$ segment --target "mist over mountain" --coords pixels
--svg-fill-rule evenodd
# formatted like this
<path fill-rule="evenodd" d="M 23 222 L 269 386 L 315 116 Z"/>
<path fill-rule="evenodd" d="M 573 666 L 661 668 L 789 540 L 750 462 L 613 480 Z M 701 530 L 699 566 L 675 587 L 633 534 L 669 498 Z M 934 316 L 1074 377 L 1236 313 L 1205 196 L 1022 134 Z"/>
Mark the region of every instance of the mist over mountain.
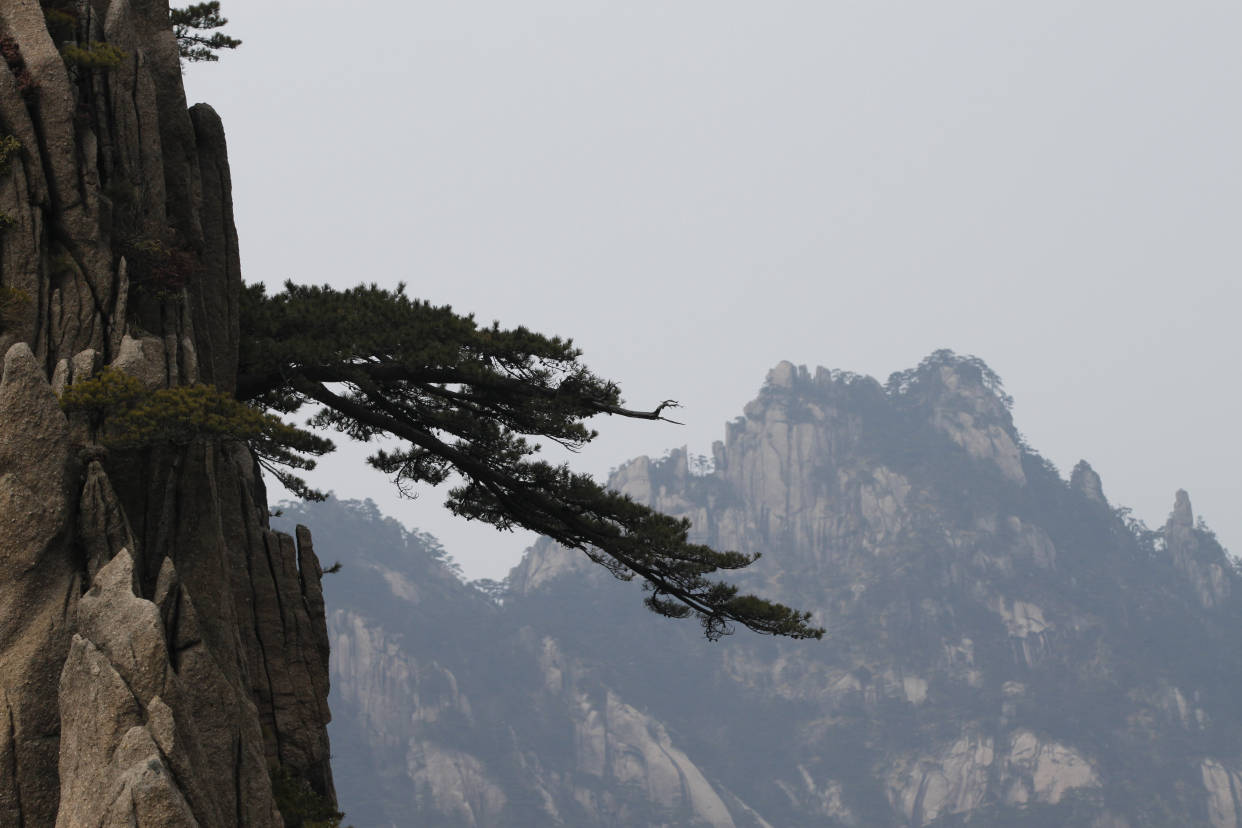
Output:
<path fill-rule="evenodd" d="M 696 625 L 659 619 L 642 607 L 637 586 L 616 581 L 582 555 L 545 540 L 532 547 L 504 585 L 464 585 L 435 539 L 385 518 L 368 502 L 291 505 L 279 521 L 313 525 L 320 557 L 344 567 L 323 580 L 331 648 L 333 766 L 341 804 L 355 826 L 524 826 L 528 825 L 897 826 L 915 825 L 1236 826 L 1242 821 L 1242 652 L 1236 643 L 1242 615 L 1238 572 L 1183 491 L 1171 492 L 1169 521 L 1153 530 L 1129 518 L 1085 461 L 1066 478 L 1021 438 L 1000 381 L 980 360 L 941 351 L 883 384 L 867 376 L 780 364 L 706 459 L 677 450 L 660 459 L 640 457 L 618 468 L 610 484 L 638 501 L 691 520 L 696 541 L 764 556 L 734 578 L 745 589 L 814 612 L 828 632 L 823 642 L 793 642 L 740 632 L 717 643 L 705 642 Z"/>

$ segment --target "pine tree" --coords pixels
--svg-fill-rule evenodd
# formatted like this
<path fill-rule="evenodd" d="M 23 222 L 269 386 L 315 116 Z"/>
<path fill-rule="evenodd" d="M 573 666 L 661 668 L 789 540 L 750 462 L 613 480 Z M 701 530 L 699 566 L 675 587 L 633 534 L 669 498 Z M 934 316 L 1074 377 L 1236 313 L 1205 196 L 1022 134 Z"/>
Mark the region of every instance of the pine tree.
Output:
<path fill-rule="evenodd" d="M 316 428 L 331 428 L 363 442 L 387 434 L 403 441 L 400 449 L 377 451 L 368 462 L 392 476 L 404 492 L 418 484 L 441 484 L 456 471 L 464 482 L 450 491 L 446 505 L 456 514 L 504 529 L 521 526 L 581 551 L 621 580 L 640 578 L 649 594 L 644 603 L 656 613 L 677 618 L 696 616 L 709 639 L 718 639 L 738 623 L 757 632 L 799 638 L 821 637 L 824 630 L 811 626 L 809 614 L 739 592 L 736 586 L 706 577 L 717 571 L 741 569 L 759 557 L 688 542 L 689 521 L 671 518 L 595 482 L 591 477 L 536 458 L 540 439 L 576 450 L 597 436 L 585 421 L 599 414 L 660 421 L 676 403 L 668 400 L 648 411 L 625 408 L 618 386 L 589 372 L 571 341 L 517 328 L 478 325 L 472 317 L 408 297 L 401 286 L 394 292 L 372 285 L 343 290 L 287 284 L 279 294 L 269 295 L 261 285 L 247 286 L 243 292 L 238 399 L 280 414 L 292 414 L 307 404 L 322 406 L 309 423 Z M 285 445 L 289 458 L 298 458 L 298 444 Z"/>
<path fill-rule="evenodd" d="M 206 37 L 198 32 L 220 28 L 228 24 L 228 20 L 220 15 L 220 0 L 202 3 L 194 4 L 187 7 L 170 9 L 169 15 L 182 59 L 192 62 L 218 62 L 217 51 L 221 49 L 236 49 L 243 42 L 217 31 Z"/>

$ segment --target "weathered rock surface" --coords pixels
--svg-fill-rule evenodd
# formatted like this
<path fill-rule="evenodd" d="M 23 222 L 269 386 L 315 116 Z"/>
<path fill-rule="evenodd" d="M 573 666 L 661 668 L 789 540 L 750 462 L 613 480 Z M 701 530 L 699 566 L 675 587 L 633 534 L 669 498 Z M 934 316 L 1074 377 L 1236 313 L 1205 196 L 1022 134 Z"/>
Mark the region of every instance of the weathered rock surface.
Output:
<path fill-rule="evenodd" d="M 1183 490 L 1178 490 L 1172 512 L 1164 530 L 1164 539 L 1176 568 L 1192 587 L 1200 604 L 1207 610 L 1227 604 L 1234 587 L 1234 579 L 1227 560 L 1222 558 L 1214 541 L 1204 542 L 1203 532 L 1196 531 L 1192 507 L 1188 494 Z"/>
<path fill-rule="evenodd" d="M 0 821 L 9 824 L 48 824 L 56 809 L 59 713 L 55 695 L 55 684 L 75 623 L 77 598 L 82 588 L 82 574 L 74 562 L 74 525 L 77 471 L 68 438 L 68 423 L 29 346 L 17 342 L 5 354 L 3 376 L 0 380 L 0 574 L 0 721 L 0 810 Z"/>
<path fill-rule="evenodd" d="M 0 209 L 12 223 L 0 232 L 0 287 L 15 298 L 0 325 L 0 636 L 0 825 L 280 826 L 270 771 L 304 782 L 330 802 L 334 797 L 327 739 L 327 636 L 318 562 L 304 528 L 295 540 L 268 530 L 266 496 L 252 456 L 244 445 L 219 442 L 109 452 L 98 445 L 83 414 L 67 421 L 56 396 L 111 365 L 155 389 L 202 381 L 230 390 L 235 383 L 241 282 L 224 129 L 209 106 L 187 108 L 166 1 L 106 0 L 78 4 L 77 40 L 110 42 L 126 53 L 118 67 L 95 70 L 67 66 L 51 36 L 38 0 L 0 2 L 0 35 L 11 39 L 29 73 L 22 78 L 0 65 L 0 134 L 21 143 L 0 180 Z M 182 263 L 172 270 L 143 265 L 143 252 Z"/>
<path fill-rule="evenodd" d="M 941 352 L 884 384 L 850 374 L 780 365 L 707 461 L 678 450 L 659 460 L 639 458 L 618 469 L 611 483 L 633 497 L 692 520 L 694 537 L 719 547 L 764 552 L 764 558 L 740 574 L 745 587 L 815 611 L 829 633 L 824 643 L 777 642 L 745 633 L 708 645 L 693 625 L 668 622 L 642 610 L 634 585 L 615 582 L 582 556 L 542 540 L 511 574 L 500 605 L 454 581 L 431 540 L 401 533 L 365 506 L 295 510 L 329 545 L 366 547 L 328 580 L 337 759 L 344 806 L 364 824 L 511 825 L 949 826 L 954 825 L 1125 826 L 1238 826 L 1242 816 L 1242 653 L 1235 644 L 1242 617 L 1235 569 L 1179 492 L 1169 525 L 1152 532 L 1108 507 L 1098 475 L 1084 462 L 1068 480 L 1018 440 L 999 381 L 979 361 Z"/>
<path fill-rule="evenodd" d="M 1101 479 L 1087 461 L 1083 460 L 1078 462 L 1071 473 L 1070 487 L 1087 498 L 1106 506 L 1107 502 L 1103 492 Z"/>

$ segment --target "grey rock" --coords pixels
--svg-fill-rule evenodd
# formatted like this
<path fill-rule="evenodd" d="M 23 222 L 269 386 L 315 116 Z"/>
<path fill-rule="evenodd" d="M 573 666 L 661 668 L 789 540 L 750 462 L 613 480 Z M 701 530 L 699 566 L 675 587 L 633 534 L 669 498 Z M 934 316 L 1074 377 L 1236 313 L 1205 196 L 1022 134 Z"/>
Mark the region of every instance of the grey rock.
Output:
<path fill-rule="evenodd" d="M 101 354 L 94 349 L 86 349 L 74 355 L 71 361 L 71 383 L 89 379 L 97 374 L 101 366 Z"/>
<path fill-rule="evenodd" d="M 282 824 L 273 809 L 257 729 L 254 705 L 246 706 L 202 644 L 195 607 L 180 586 L 171 561 L 165 560 L 156 592 L 158 604 L 135 595 L 133 559 L 123 548 L 101 569 L 80 603 L 79 630 L 60 679 L 61 736 L 59 825 L 94 825 L 103 812 L 108 819 L 134 818 L 138 826 L 174 824 L 213 826 Z"/>
<path fill-rule="evenodd" d="M 199 350 L 200 370 L 204 381 L 230 391 L 236 382 L 239 306 L 241 279 L 237 235 L 234 227 L 230 176 L 224 130 L 216 111 L 204 104 L 197 104 L 189 110 L 198 148 L 198 172 L 202 188 L 201 224 L 205 242 L 205 266 L 224 276 L 223 289 L 201 290 L 197 284 L 191 286 L 190 306 Z"/>
<path fill-rule="evenodd" d="M 20 258 L 29 264 L 39 264 L 28 272 L 30 295 L 38 297 L 51 312 L 45 321 L 36 317 L 33 347 L 42 360 L 52 352 L 65 357 L 88 347 L 103 350 L 105 325 L 98 309 L 111 307 L 115 300 L 110 247 L 103 232 L 99 195 L 102 189 L 94 151 L 95 136 L 88 130 L 79 133 L 75 125 L 76 97 L 65 62 L 49 36 L 40 4 L 34 0 L 14 0 L 0 9 L 0 21 L 15 41 L 38 89 L 39 106 L 34 108 L 32 129 L 39 139 L 23 144 L 28 149 L 40 147 L 38 154 L 30 153 L 27 158 L 37 158 L 42 168 L 39 183 L 46 183 L 46 195 L 35 189 L 31 203 L 42 207 L 43 216 L 30 215 L 31 230 L 36 230 L 51 217 L 46 213 L 54 204 L 61 242 L 56 250 L 40 250 L 40 235 L 23 233 Z M 46 273 L 54 268 L 63 274 L 55 302 L 48 301 L 53 293 L 35 274 Z M 13 108 L 21 100 L 20 95 L 4 108 Z"/>
<path fill-rule="evenodd" d="M 1193 511 L 1188 493 L 1184 490 L 1180 489 L 1176 492 L 1174 506 L 1170 518 L 1172 525 L 1183 528 L 1189 528 L 1194 526 L 1194 518 Z"/>
<path fill-rule="evenodd" d="M 207 780 L 205 796 L 216 802 L 222 825 L 233 824 L 232 814 L 240 825 L 279 825 L 272 806 L 262 733 L 256 704 L 221 665 L 214 653 L 205 645 L 200 616 L 188 591 L 182 587 L 172 562 L 165 557 L 152 599 L 159 609 L 165 627 L 170 653 L 178 678 L 176 692 L 169 697 L 169 703 L 175 705 L 178 718 L 194 725 L 182 753 L 165 752 L 178 760 L 172 764 L 178 778 Z"/>
<path fill-rule="evenodd" d="M 54 370 L 50 384 L 54 394 L 59 397 L 64 391 L 69 384 L 70 370 L 69 361 L 64 358 L 58 361 Z"/>
<path fill-rule="evenodd" d="M 974 458 L 994 463 L 1006 478 L 1018 484 L 1025 482 L 1019 447 L 1012 431 L 1003 424 L 1004 416 L 997 405 L 995 396 L 982 386 L 962 377 L 962 373 L 949 366 L 941 366 L 937 373 L 945 394 L 954 399 L 953 404 L 940 404 L 935 407 L 932 422 L 938 429 L 947 434 Z"/>
<path fill-rule="evenodd" d="M 1205 538 L 1196 528 L 1190 499 L 1186 490 L 1177 490 L 1174 506 L 1164 530 L 1165 545 L 1177 570 L 1182 574 L 1201 606 L 1207 609 L 1223 606 L 1234 590 L 1231 564 L 1218 544 Z"/>
<path fill-rule="evenodd" d="M 170 773 L 159 748 L 143 721 L 147 718 L 142 705 L 107 656 L 86 639 L 76 634 L 61 677 L 60 702 L 65 714 L 62 724 L 61 801 L 56 817 L 57 828 L 83 828 L 100 825 L 172 825 L 181 826 L 198 825 Z"/>
<path fill-rule="evenodd" d="M 15 218 L 0 247 L 0 285 L 24 290 L 32 299 L 0 334 L 6 361 L 0 395 L 0 824 L 279 825 L 267 770 L 276 764 L 332 799 L 328 743 L 326 640 L 316 560 L 307 533 L 304 552 L 268 547 L 266 495 L 246 446 L 225 444 L 110 452 L 92 443 L 83 416 L 67 422 L 55 396 L 108 364 L 129 372 L 152 390 L 203 380 L 231 389 L 237 356 L 240 275 L 223 129 L 209 108 L 186 109 L 177 44 L 168 24 L 168 5 L 154 0 L 103 0 L 81 5 L 81 23 L 89 39 L 108 41 L 128 53 L 120 65 L 80 83 L 71 78 L 36 0 L 0 3 L 0 29 L 13 37 L 40 90 L 36 98 L 24 99 L 12 73 L 0 71 L 0 123 L 23 143 L 0 187 L 0 208 Z M 154 292 L 132 272 L 125 247 L 148 239 L 195 251 L 200 265 L 183 291 Z M 115 676 L 133 696 L 142 717 L 121 733 L 112 726 L 128 716 L 124 693 L 113 693 L 100 710 L 78 704 L 93 673 Z M 77 614 L 85 583 L 93 583 L 83 616 Z"/>
<path fill-rule="evenodd" d="M 122 338 L 119 350 L 110 366 L 139 380 L 151 391 L 169 386 L 169 378 L 165 343 L 161 338 L 151 336 L 136 338 L 127 335 Z"/>
<path fill-rule="evenodd" d="M 1086 460 L 1080 460 L 1075 466 L 1072 472 L 1070 482 L 1070 487 L 1090 500 L 1105 506 L 1109 505 L 1103 493 L 1101 478 Z"/>
<path fill-rule="evenodd" d="M 327 680 L 330 657 L 330 650 L 322 585 L 323 571 L 318 558 L 314 551 L 312 535 L 307 527 L 299 525 L 294 529 L 298 554 L 298 572 L 310 633 L 309 638 L 314 644 L 314 652 L 318 659 L 316 669 L 311 671 L 312 680 L 319 684 L 316 690 L 325 705 L 328 692 Z"/>
<path fill-rule="evenodd" d="M 326 701 L 327 679 L 321 650 L 325 633 L 316 631 L 305 595 L 317 582 L 317 563 L 305 574 L 299 571 L 297 549 L 290 538 L 282 539 L 266 529 L 262 493 L 249 452 L 242 446 L 200 445 L 143 457 L 111 458 L 111 477 L 142 555 L 141 584 L 161 608 L 178 673 L 194 677 L 183 685 L 197 691 L 164 701 L 192 721 L 205 758 L 197 767 L 215 769 L 203 776 L 250 791 L 235 805 L 244 811 L 270 803 L 266 767 L 279 765 L 307 779 L 318 792 L 332 796 L 330 753 L 324 726 L 329 717 Z M 214 796 L 227 804 L 239 801 L 232 790 L 218 790 Z M 309 565 L 314 559 L 307 532 L 302 558 Z M 266 824 L 257 815 L 244 824 Z"/>
<path fill-rule="evenodd" d="M 134 594 L 135 571 L 133 559 L 128 550 L 121 550 L 98 573 L 79 603 L 77 635 L 92 643 L 108 660 L 132 695 L 143 705 L 154 696 L 165 694 L 172 677 L 168 651 L 159 610 L 153 603 Z"/>
<path fill-rule="evenodd" d="M 85 482 L 79 504 L 78 531 L 84 547 L 87 579 L 93 580 L 98 572 L 122 549 L 135 550 L 136 546 L 132 530 L 102 465 L 98 460 L 93 460 L 88 464 Z"/>
<path fill-rule="evenodd" d="M 1235 828 L 1242 823 L 1242 813 L 1239 809 L 1238 798 L 1238 791 L 1242 790 L 1242 776 L 1237 769 L 1228 767 L 1214 759 L 1204 759 L 1200 767 L 1203 784 L 1208 793 L 1208 819 L 1212 828 Z"/>
<path fill-rule="evenodd" d="M 55 687 L 75 620 L 80 581 L 72 562 L 76 472 L 68 443 L 68 424 L 29 346 L 18 342 L 6 352 L 0 388 L 0 574 L 0 688 L 5 708 L 0 729 L 6 732 L 3 750 L 11 760 L 0 772 L 0 806 L 19 811 L 26 824 L 49 824 L 55 820 L 58 712 Z"/>

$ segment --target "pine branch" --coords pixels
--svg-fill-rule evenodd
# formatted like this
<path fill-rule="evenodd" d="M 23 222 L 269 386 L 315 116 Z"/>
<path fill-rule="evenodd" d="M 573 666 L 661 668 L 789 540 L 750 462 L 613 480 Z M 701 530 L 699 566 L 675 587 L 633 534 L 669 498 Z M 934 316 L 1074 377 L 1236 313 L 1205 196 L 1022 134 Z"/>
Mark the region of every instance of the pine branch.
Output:
<path fill-rule="evenodd" d="M 582 552 L 620 579 L 640 578 L 650 594 L 644 601 L 651 610 L 670 617 L 697 616 L 709 640 L 729 633 L 735 623 L 765 634 L 820 638 L 824 630 L 811 626 L 809 614 L 739 592 L 735 586 L 706 577 L 717 571 L 744 568 L 760 556 L 711 549 L 688 541 L 689 522 L 664 515 L 567 468 L 534 459 L 538 440 L 551 440 L 574 451 L 597 436 L 584 422 L 599 414 L 672 422 L 664 413 L 678 404 L 668 399 L 649 411 L 626 407 L 616 384 L 589 373 L 570 340 L 540 336 L 528 330 L 478 326 L 472 318 L 371 285 L 345 290 L 291 285 L 270 298 L 260 286 L 249 286 L 243 293 L 238 397 L 287 414 L 308 403 L 324 406 L 310 424 L 335 429 L 362 441 L 389 434 L 406 443 L 400 449 L 376 452 L 368 462 L 390 475 L 404 493 L 417 484 L 440 484 L 455 470 L 465 482 L 450 491 L 447 504 L 456 514 L 504 529 L 522 526 Z"/>

